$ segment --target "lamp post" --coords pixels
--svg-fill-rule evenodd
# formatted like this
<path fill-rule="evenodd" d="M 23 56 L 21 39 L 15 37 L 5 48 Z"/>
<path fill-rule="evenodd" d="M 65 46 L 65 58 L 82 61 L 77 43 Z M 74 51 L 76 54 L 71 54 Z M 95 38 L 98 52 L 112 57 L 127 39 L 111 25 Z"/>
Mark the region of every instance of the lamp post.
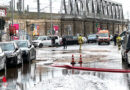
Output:
<path fill-rule="evenodd" d="M 12 10 L 12 27 L 13 25 L 14 14 L 14 0 L 10 1 L 12 2 L 12 8 L 11 6 Z"/>
<path fill-rule="evenodd" d="M 52 17 L 52 0 L 50 0 L 50 17 L 51 21 L 50 19 L 51 27 L 51 35 L 53 35 L 53 30 Z"/>

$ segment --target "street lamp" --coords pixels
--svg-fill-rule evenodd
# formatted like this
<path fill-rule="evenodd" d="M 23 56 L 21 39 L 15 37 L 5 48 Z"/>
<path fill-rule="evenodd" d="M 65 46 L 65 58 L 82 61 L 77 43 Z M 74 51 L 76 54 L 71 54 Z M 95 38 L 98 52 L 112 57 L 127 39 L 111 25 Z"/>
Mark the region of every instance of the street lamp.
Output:
<path fill-rule="evenodd" d="M 53 30 L 52 17 L 52 0 L 50 0 L 50 14 L 51 22 L 50 20 L 51 24 L 51 35 L 53 35 Z"/>

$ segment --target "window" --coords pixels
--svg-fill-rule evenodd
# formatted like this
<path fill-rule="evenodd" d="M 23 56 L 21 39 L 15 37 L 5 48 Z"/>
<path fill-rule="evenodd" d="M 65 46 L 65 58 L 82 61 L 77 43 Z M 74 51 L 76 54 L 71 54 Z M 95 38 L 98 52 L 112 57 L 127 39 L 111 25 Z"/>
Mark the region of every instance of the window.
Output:
<path fill-rule="evenodd" d="M 1 43 L 0 45 L 3 51 L 14 51 L 15 49 L 14 43 Z"/>

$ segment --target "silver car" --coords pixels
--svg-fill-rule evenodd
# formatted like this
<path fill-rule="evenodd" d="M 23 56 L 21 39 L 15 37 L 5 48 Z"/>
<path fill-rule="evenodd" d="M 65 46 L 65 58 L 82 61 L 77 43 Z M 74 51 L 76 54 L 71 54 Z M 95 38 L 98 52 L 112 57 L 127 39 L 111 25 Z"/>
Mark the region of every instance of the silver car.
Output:
<path fill-rule="evenodd" d="M 6 56 L 6 64 L 9 65 L 17 65 L 22 63 L 23 62 L 21 50 L 19 49 L 15 42 L 1 42 L 0 45 Z"/>
<path fill-rule="evenodd" d="M 4 69 L 6 66 L 6 57 L 4 53 L 1 48 L 0 46 L 0 70 Z"/>
<path fill-rule="evenodd" d="M 51 37 L 47 36 L 40 36 L 36 39 L 38 40 L 33 40 L 32 42 L 35 47 L 43 48 L 41 47 L 45 46 L 52 46 L 52 42 Z"/>
<path fill-rule="evenodd" d="M 15 41 L 17 45 L 21 50 L 22 52 L 22 57 L 24 62 L 27 62 L 31 60 L 35 60 L 36 58 L 36 50 L 34 46 L 33 46 L 29 40 L 17 40 Z"/>

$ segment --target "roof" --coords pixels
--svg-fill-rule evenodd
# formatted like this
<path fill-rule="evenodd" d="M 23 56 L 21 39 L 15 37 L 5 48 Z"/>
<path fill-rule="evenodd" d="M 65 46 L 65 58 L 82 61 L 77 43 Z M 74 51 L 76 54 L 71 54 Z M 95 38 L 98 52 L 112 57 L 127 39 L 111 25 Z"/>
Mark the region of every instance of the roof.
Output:
<path fill-rule="evenodd" d="M 101 30 L 97 33 L 109 33 L 109 30 Z"/>

